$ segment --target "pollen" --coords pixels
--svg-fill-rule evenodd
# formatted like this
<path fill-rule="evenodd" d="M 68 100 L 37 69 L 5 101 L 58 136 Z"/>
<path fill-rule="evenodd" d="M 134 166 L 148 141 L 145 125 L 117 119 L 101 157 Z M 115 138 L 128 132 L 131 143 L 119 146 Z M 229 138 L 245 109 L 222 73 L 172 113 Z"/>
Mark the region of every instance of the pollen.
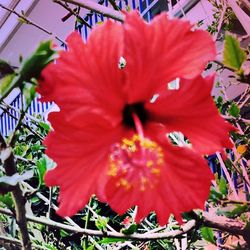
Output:
<path fill-rule="evenodd" d="M 129 190 L 132 186 L 128 181 L 128 180 L 124 178 L 120 178 L 118 182 L 117 180 L 116 186 L 119 187 L 121 186 L 122 187 L 126 190 Z"/>
<path fill-rule="evenodd" d="M 121 143 L 117 143 L 112 146 L 111 153 L 109 159 L 109 166 L 107 174 L 110 178 L 114 180 L 115 185 L 117 188 L 121 188 L 126 191 L 132 190 L 130 188 L 141 190 L 139 191 L 144 191 L 148 188 L 154 188 L 158 184 L 162 168 L 164 165 L 164 154 L 162 148 L 157 143 L 153 141 L 148 138 L 141 138 L 138 134 L 134 134 L 131 138 L 122 138 Z"/>
<path fill-rule="evenodd" d="M 117 165 L 113 163 L 112 164 L 111 162 L 110 167 L 108 171 L 108 175 L 111 176 L 116 176 L 118 171 Z"/>
<path fill-rule="evenodd" d="M 152 168 L 151 171 L 152 174 L 160 174 L 160 169 L 158 168 Z"/>

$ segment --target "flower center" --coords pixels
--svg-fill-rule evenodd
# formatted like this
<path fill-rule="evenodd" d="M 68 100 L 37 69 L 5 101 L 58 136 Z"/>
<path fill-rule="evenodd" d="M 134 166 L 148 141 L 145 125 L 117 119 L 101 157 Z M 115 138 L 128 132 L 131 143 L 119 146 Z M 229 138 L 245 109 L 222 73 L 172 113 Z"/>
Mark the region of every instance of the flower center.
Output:
<path fill-rule="evenodd" d="M 148 114 L 144 107 L 144 104 L 140 102 L 139 103 L 129 104 L 125 105 L 124 109 L 123 110 L 123 124 L 131 128 L 135 128 L 135 122 L 134 124 L 133 114 L 137 115 L 142 124 L 144 124 L 148 118 Z"/>
<path fill-rule="evenodd" d="M 153 188 L 157 185 L 161 171 L 161 168 L 164 163 L 164 156 L 162 148 L 156 143 L 147 138 L 141 138 L 137 133 L 130 139 L 124 138 L 121 143 L 114 144 L 112 147 L 112 152 L 109 158 L 109 169 L 107 174 L 114 180 L 117 187 L 122 187 L 127 191 L 132 189 L 132 188 L 143 191 L 147 188 Z"/>

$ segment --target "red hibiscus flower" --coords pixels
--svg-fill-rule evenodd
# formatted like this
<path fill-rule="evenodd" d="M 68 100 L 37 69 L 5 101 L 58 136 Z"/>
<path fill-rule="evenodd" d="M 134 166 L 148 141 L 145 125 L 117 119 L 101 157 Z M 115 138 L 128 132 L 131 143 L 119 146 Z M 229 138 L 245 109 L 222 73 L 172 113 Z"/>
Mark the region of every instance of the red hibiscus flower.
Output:
<path fill-rule="evenodd" d="M 166 224 L 170 212 L 180 219 L 180 213 L 196 208 L 202 208 L 208 195 L 212 176 L 206 162 L 202 156 L 231 146 L 227 133 L 234 128 L 220 117 L 211 97 L 210 93 L 213 83 L 213 77 L 203 78 L 199 75 L 207 62 L 215 58 L 215 46 L 207 31 L 192 31 L 189 22 L 178 20 L 169 20 L 165 14 L 158 15 L 150 24 L 143 21 L 135 11 L 126 15 L 125 23 L 121 24 L 109 21 L 95 28 L 85 44 L 77 33 L 72 34 L 67 38 L 68 50 L 61 52 L 57 62 L 46 67 L 43 72 L 38 90 L 44 101 L 54 101 L 60 108 L 60 112 L 50 113 L 49 119 L 54 130 L 50 132 L 44 143 L 47 147 L 47 153 L 57 164 L 56 168 L 47 172 L 44 180 L 48 186 L 60 186 L 59 207 L 58 213 L 63 216 L 71 216 L 84 207 L 92 194 L 96 194 L 100 200 L 106 202 L 117 212 L 121 214 L 131 207 L 138 205 L 137 222 L 155 210 L 160 224 Z M 192 148 L 173 145 L 166 136 L 173 131 L 181 131 L 191 142 Z M 167 89 L 167 83 L 180 77 L 180 88 L 176 90 Z M 152 97 L 158 93 L 158 98 L 153 101 Z M 122 58 L 123 65 L 118 65 Z"/>

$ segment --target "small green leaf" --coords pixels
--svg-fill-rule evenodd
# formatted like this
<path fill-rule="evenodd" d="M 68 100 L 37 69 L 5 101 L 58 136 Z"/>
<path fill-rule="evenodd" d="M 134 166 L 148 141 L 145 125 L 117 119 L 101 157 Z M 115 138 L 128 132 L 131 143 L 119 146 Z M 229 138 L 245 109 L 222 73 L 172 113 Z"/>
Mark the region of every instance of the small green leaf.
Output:
<path fill-rule="evenodd" d="M 216 202 L 222 199 L 223 197 L 224 196 L 220 193 L 216 191 L 214 187 L 211 187 L 211 188 L 209 196 L 209 200 L 213 201 L 211 202 Z"/>
<path fill-rule="evenodd" d="M 39 77 L 42 70 L 46 65 L 52 61 L 53 61 L 55 53 L 56 53 L 52 48 L 51 50 L 52 46 L 51 41 L 44 41 L 46 42 L 42 42 L 34 53 L 22 63 L 20 71 L 21 76 L 24 81 L 30 81 L 31 78 L 35 78 L 37 79 Z"/>
<path fill-rule="evenodd" d="M 215 245 L 216 243 L 215 237 L 212 229 L 208 227 L 202 227 L 201 230 L 201 234 L 202 238 L 211 243 Z"/>
<path fill-rule="evenodd" d="M 9 74 L 13 74 L 14 72 L 13 68 L 6 62 L 0 59 L 0 75 L 4 76 Z"/>
<path fill-rule="evenodd" d="M 121 232 L 126 235 L 130 235 L 134 233 L 136 232 L 134 231 L 136 231 L 138 226 L 136 225 L 138 224 L 133 224 L 129 226 L 130 227 L 126 229 L 122 229 Z"/>
<path fill-rule="evenodd" d="M 225 37 L 224 51 L 223 54 L 223 64 L 228 67 L 235 70 L 239 70 L 246 59 L 247 57 L 246 52 L 241 48 L 238 39 L 233 36 L 229 34 L 228 33 Z"/>
<path fill-rule="evenodd" d="M 45 157 L 39 159 L 36 163 L 37 170 L 38 172 L 40 186 L 43 182 L 44 176 L 47 170 L 48 170 L 54 167 L 55 165 L 55 164 L 51 159 L 46 156 L 43 156 Z"/>
<path fill-rule="evenodd" d="M 102 240 L 97 243 L 102 244 L 110 244 L 118 242 L 125 242 L 126 240 L 125 239 L 113 238 L 103 238 Z"/>
<path fill-rule="evenodd" d="M 108 217 L 98 216 L 97 220 L 95 222 L 96 227 L 100 230 L 105 231 L 107 227 L 107 222 L 108 224 L 109 219 Z"/>
<path fill-rule="evenodd" d="M 217 215 L 223 215 L 229 218 L 235 218 L 239 216 L 243 213 L 247 212 L 249 210 L 249 206 L 247 204 L 241 205 L 242 204 L 239 204 L 235 205 L 233 209 L 230 209 L 230 207 L 226 207 L 216 211 Z"/>
<path fill-rule="evenodd" d="M 94 250 L 95 246 L 96 245 L 92 245 L 90 246 L 85 250 Z"/>
<path fill-rule="evenodd" d="M 218 186 L 219 184 L 219 191 L 222 193 L 220 194 L 227 195 L 228 190 L 227 186 L 227 182 L 226 182 L 225 178 L 221 177 L 219 180 Z"/>
<path fill-rule="evenodd" d="M 238 106 L 234 103 L 232 103 L 228 110 L 229 114 L 234 117 L 238 117 L 240 113 L 240 110 Z"/>
<path fill-rule="evenodd" d="M 11 209 L 15 206 L 14 205 L 13 201 L 11 197 L 11 193 L 8 193 L 4 195 L 0 195 L 0 202 L 4 204 L 7 208 Z"/>
<path fill-rule="evenodd" d="M 62 229 L 60 229 L 60 236 L 63 238 L 69 236 L 69 233 Z"/>
<path fill-rule="evenodd" d="M 24 86 L 23 90 L 23 94 L 25 98 L 26 108 L 27 109 L 30 105 L 31 103 L 34 99 L 36 95 L 35 86 L 33 84 L 27 83 Z"/>
<path fill-rule="evenodd" d="M 28 24 L 28 22 L 26 18 L 24 17 L 19 17 L 18 20 L 19 22 L 24 24 Z"/>
<path fill-rule="evenodd" d="M 14 83 L 13 79 L 15 78 L 15 74 L 9 74 L 5 76 L 0 80 L 0 96 L 5 96 L 5 94 L 9 92 L 9 90 L 13 88 L 14 84 Z"/>
<path fill-rule="evenodd" d="M 43 122 L 39 122 L 39 126 L 41 127 L 46 131 L 44 132 L 49 132 L 50 131 L 50 127 L 47 123 Z"/>

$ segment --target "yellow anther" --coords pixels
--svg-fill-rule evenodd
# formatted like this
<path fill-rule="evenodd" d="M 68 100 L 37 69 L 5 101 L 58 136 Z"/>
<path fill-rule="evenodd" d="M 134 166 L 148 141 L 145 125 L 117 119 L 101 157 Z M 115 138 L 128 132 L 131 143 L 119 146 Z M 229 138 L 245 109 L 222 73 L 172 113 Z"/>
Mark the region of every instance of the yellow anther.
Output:
<path fill-rule="evenodd" d="M 145 191 L 146 187 L 147 182 L 148 184 L 148 179 L 146 177 L 142 176 L 140 179 L 140 183 L 141 183 L 140 187 L 140 191 Z"/>
<path fill-rule="evenodd" d="M 129 190 L 131 187 L 131 185 L 126 179 L 122 178 L 120 180 L 120 185 L 122 186 L 127 190 Z"/>
<path fill-rule="evenodd" d="M 157 165 L 162 165 L 164 162 L 165 161 L 161 158 L 160 157 L 157 161 Z"/>
<path fill-rule="evenodd" d="M 133 142 L 140 141 L 140 138 L 138 134 L 134 134 L 132 140 Z"/>
<path fill-rule="evenodd" d="M 151 141 L 147 139 L 143 139 L 145 140 L 141 141 L 141 146 L 147 149 L 154 149 L 158 146 L 157 145 L 156 143 Z"/>
<path fill-rule="evenodd" d="M 112 163 L 111 162 L 110 167 L 108 171 L 108 175 L 111 176 L 116 176 L 118 171 L 118 169 L 116 165 L 114 164 L 116 163 Z"/>
<path fill-rule="evenodd" d="M 146 166 L 149 168 L 151 168 L 153 166 L 154 162 L 151 160 L 150 160 L 146 162 Z"/>
<path fill-rule="evenodd" d="M 160 174 L 160 169 L 158 168 L 152 168 L 151 171 L 152 174 L 156 174 L 156 175 Z"/>
<path fill-rule="evenodd" d="M 125 137 L 122 141 L 123 144 L 127 146 L 133 146 L 134 144 L 134 142 L 133 141 L 126 138 Z"/>

